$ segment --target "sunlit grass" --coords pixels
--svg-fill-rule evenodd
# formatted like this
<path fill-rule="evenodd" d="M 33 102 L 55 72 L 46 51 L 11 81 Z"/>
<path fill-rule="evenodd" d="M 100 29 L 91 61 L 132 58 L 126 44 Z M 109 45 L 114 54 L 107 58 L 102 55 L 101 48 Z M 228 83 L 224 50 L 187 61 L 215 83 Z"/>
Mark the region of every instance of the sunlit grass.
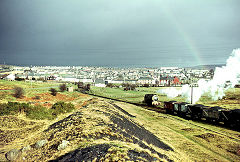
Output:
<path fill-rule="evenodd" d="M 158 92 L 159 90 L 167 88 L 168 87 L 148 87 L 150 88 L 142 87 L 137 87 L 136 90 L 132 91 L 124 91 L 123 88 L 108 88 L 110 87 L 103 88 L 95 87 L 91 87 L 91 93 L 97 95 L 114 99 L 116 99 L 133 103 L 141 103 L 144 99 L 145 94 L 157 94 L 160 102 L 168 101 L 175 100 L 173 101 L 183 102 L 187 102 L 187 98 L 181 96 L 181 95 L 174 98 L 170 98 L 165 95 Z M 239 108 L 240 100 L 240 89 L 238 88 L 234 88 L 230 89 L 225 92 L 226 96 L 222 99 L 214 101 L 207 93 L 202 96 L 197 103 L 206 105 L 211 106 L 220 106 L 225 108 L 232 109 Z M 178 88 L 179 90 L 179 87 L 175 87 Z"/>

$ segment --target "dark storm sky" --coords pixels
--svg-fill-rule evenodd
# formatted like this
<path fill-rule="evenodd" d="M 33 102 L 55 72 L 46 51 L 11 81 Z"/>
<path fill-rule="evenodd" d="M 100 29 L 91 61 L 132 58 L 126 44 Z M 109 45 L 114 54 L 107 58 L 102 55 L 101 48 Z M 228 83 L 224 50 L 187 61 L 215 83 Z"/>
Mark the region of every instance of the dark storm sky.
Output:
<path fill-rule="evenodd" d="M 240 47 L 240 0 L 0 0 L 0 64 L 31 65 L 80 65 L 103 66 L 189 66 L 201 64 L 223 64 L 233 49 Z"/>

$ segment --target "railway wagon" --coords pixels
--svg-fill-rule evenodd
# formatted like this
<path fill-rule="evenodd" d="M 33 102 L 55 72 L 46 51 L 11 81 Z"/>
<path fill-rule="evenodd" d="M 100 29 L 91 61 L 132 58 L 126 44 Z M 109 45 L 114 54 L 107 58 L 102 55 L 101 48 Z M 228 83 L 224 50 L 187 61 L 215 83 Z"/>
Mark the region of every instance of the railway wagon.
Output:
<path fill-rule="evenodd" d="M 226 125 L 230 125 L 228 124 L 231 119 L 230 115 L 232 112 L 232 111 L 227 109 L 223 109 L 218 113 L 220 113 L 219 120 L 219 121 L 224 123 Z"/>
<path fill-rule="evenodd" d="M 185 102 L 177 102 L 173 103 L 174 105 L 174 114 L 177 114 L 179 116 L 185 117 L 188 110 L 188 107 L 187 107 L 189 103 Z"/>
<path fill-rule="evenodd" d="M 239 131 L 240 129 L 240 109 L 233 109 L 235 110 L 231 110 L 231 111 L 228 115 L 228 120 L 225 122 L 232 127 L 234 127 L 238 129 Z"/>
<path fill-rule="evenodd" d="M 164 103 L 164 107 L 166 111 L 166 113 L 171 114 L 175 113 L 174 112 L 174 104 L 173 103 L 177 102 L 175 101 L 165 101 Z"/>
<path fill-rule="evenodd" d="M 179 113 L 177 113 L 179 108 L 178 107 L 179 102 L 175 102 L 174 104 L 173 102 L 173 114 L 177 115 Z"/>
<path fill-rule="evenodd" d="M 222 115 L 221 111 L 227 110 L 221 107 L 216 106 L 214 107 L 203 107 L 202 117 L 209 121 L 221 122 L 222 121 L 222 117 L 223 113 Z"/>
<path fill-rule="evenodd" d="M 207 108 L 208 107 L 200 104 L 191 104 L 187 105 L 188 109 L 187 107 L 186 117 L 188 117 L 194 119 L 199 119 L 199 121 L 202 117 L 203 112 L 203 108 Z"/>
<path fill-rule="evenodd" d="M 201 120 L 206 119 L 206 121 L 213 121 L 217 123 L 221 122 L 225 124 L 227 126 L 233 127 L 239 130 L 240 130 L 240 109 L 230 110 L 221 107 L 215 106 L 216 107 L 211 107 L 199 104 L 191 104 L 184 102 L 169 101 L 165 101 L 164 104 L 164 108 L 166 112 L 166 113 L 176 115 L 180 117 L 186 118 L 190 118 L 193 120 Z M 156 94 L 146 94 L 144 98 L 144 102 L 149 106 L 153 106 L 153 102 L 158 102 L 158 98 Z"/>

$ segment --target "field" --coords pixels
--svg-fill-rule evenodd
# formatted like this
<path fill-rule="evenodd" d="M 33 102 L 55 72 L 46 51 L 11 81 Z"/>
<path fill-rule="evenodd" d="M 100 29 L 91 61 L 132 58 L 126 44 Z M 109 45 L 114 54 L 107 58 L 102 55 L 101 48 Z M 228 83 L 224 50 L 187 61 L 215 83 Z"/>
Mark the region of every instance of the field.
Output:
<path fill-rule="evenodd" d="M 158 91 L 165 88 L 166 87 L 148 87 L 150 88 L 142 87 L 138 87 L 137 90 L 133 91 L 124 91 L 123 88 L 110 88 L 108 87 L 104 88 L 96 87 L 92 87 L 91 92 L 93 94 L 110 98 L 133 103 L 142 103 L 145 94 L 149 94 L 153 93 L 158 95 L 160 103 L 161 102 L 168 101 L 172 100 L 180 102 L 187 102 L 187 99 L 183 97 L 179 96 L 178 96 L 174 98 L 169 98 L 164 94 L 158 93 Z M 198 104 L 202 104 L 210 106 L 219 106 L 230 109 L 234 109 L 239 108 L 240 100 L 240 88 L 234 88 L 226 91 L 226 95 L 223 99 L 215 101 L 211 100 L 211 98 L 206 94 L 200 98 L 200 100 L 196 103 Z"/>
<path fill-rule="evenodd" d="M 143 87 L 139 87 L 135 89 L 137 90 L 131 91 L 124 91 L 123 88 L 110 88 L 108 87 L 104 88 L 96 87 L 92 87 L 91 92 L 92 94 L 102 96 L 119 100 L 134 103 L 142 103 L 143 100 L 145 95 L 150 93 L 157 94 L 157 91 L 162 88 L 156 87 L 148 87 L 150 88 Z M 169 98 L 165 95 L 158 94 L 160 102 L 161 101 L 165 101 L 172 100 Z M 185 99 L 180 97 L 173 98 L 176 99 L 179 101 L 185 101 Z"/>
<path fill-rule="evenodd" d="M 0 102 L 17 101 L 15 97 L 13 97 L 13 91 L 14 87 L 19 87 L 23 88 L 26 97 L 36 97 L 34 96 L 40 93 L 48 92 L 51 87 L 56 88 L 58 88 L 58 84 L 57 83 L 39 82 L 33 82 L 15 81 L 10 81 L 0 80 L 0 96 L 1 100 Z"/>
<path fill-rule="evenodd" d="M 9 101 L 24 103 L 28 103 L 33 106 L 40 105 L 50 110 L 54 103 L 61 101 L 75 105 L 75 111 L 68 113 L 64 113 L 51 120 L 39 120 L 29 119 L 26 114 L 21 112 L 15 115 L 6 115 L 0 116 L 0 161 L 6 161 L 6 153 L 13 149 L 21 150 L 16 161 L 26 160 L 31 161 L 66 160 L 76 161 L 80 159 L 87 161 L 117 161 L 121 160 L 140 161 L 236 161 L 240 161 L 240 132 L 239 132 L 222 127 L 184 119 L 174 116 L 145 109 L 142 107 L 127 103 L 94 96 L 77 92 L 58 92 L 56 96 L 52 96 L 49 91 L 49 87 L 54 87 L 58 90 L 59 84 L 53 83 L 39 83 L 17 82 L 0 81 L 1 89 L 1 103 L 5 103 Z M 101 96 L 136 103 L 141 103 L 145 94 L 150 93 L 155 93 L 160 88 L 140 88 L 136 91 L 126 91 L 116 88 L 105 88 L 91 87 L 91 93 Z M 224 106 L 230 108 L 239 108 L 239 89 L 232 89 L 227 92 L 227 96 L 223 99 L 218 101 L 212 101 L 206 96 L 200 99 L 200 103 Z M 12 89 L 16 86 L 24 87 L 25 93 L 24 98 L 16 99 L 13 95 Z M 47 140 L 46 144 L 39 148 L 35 144 L 42 140 Z M 65 139 L 69 143 L 66 148 L 58 149 Z M 172 100 L 164 95 L 158 94 L 161 101 Z M 178 97 L 173 100 L 184 101 L 184 98 Z M 35 96 L 39 96 L 38 100 Z"/>

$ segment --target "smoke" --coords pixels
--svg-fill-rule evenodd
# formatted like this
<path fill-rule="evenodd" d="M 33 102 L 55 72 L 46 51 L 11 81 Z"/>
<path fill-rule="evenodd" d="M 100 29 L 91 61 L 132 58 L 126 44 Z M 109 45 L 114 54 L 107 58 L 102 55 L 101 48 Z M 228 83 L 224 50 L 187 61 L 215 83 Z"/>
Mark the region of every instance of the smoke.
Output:
<path fill-rule="evenodd" d="M 236 49 L 234 50 L 233 50 L 230 56 L 227 60 L 226 62 L 226 66 L 224 66 L 220 68 L 216 68 L 214 74 L 213 79 L 209 81 L 203 80 L 205 79 L 200 79 L 198 82 L 198 87 L 194 87 L 193 90 L 193 97 L 192 99 L 193 103 L 196 103 L 204 93 L 208 95 L 214 100 L 222 99 L 225 95 L 225 91 L 230 88 L 233 88 L 238 82 L 237 78 L 240 76 L 240 49 Z M 190 102 L 191 100 L 191 87 L 188 85 L 183 85 L 181 89 L 177 89 L 173 87 L 159 90 L 158 93 L 166 94 L 168 97 L 172 98 L 176 97 L 180 95 L 187 98 L 187 101 Z"/>

